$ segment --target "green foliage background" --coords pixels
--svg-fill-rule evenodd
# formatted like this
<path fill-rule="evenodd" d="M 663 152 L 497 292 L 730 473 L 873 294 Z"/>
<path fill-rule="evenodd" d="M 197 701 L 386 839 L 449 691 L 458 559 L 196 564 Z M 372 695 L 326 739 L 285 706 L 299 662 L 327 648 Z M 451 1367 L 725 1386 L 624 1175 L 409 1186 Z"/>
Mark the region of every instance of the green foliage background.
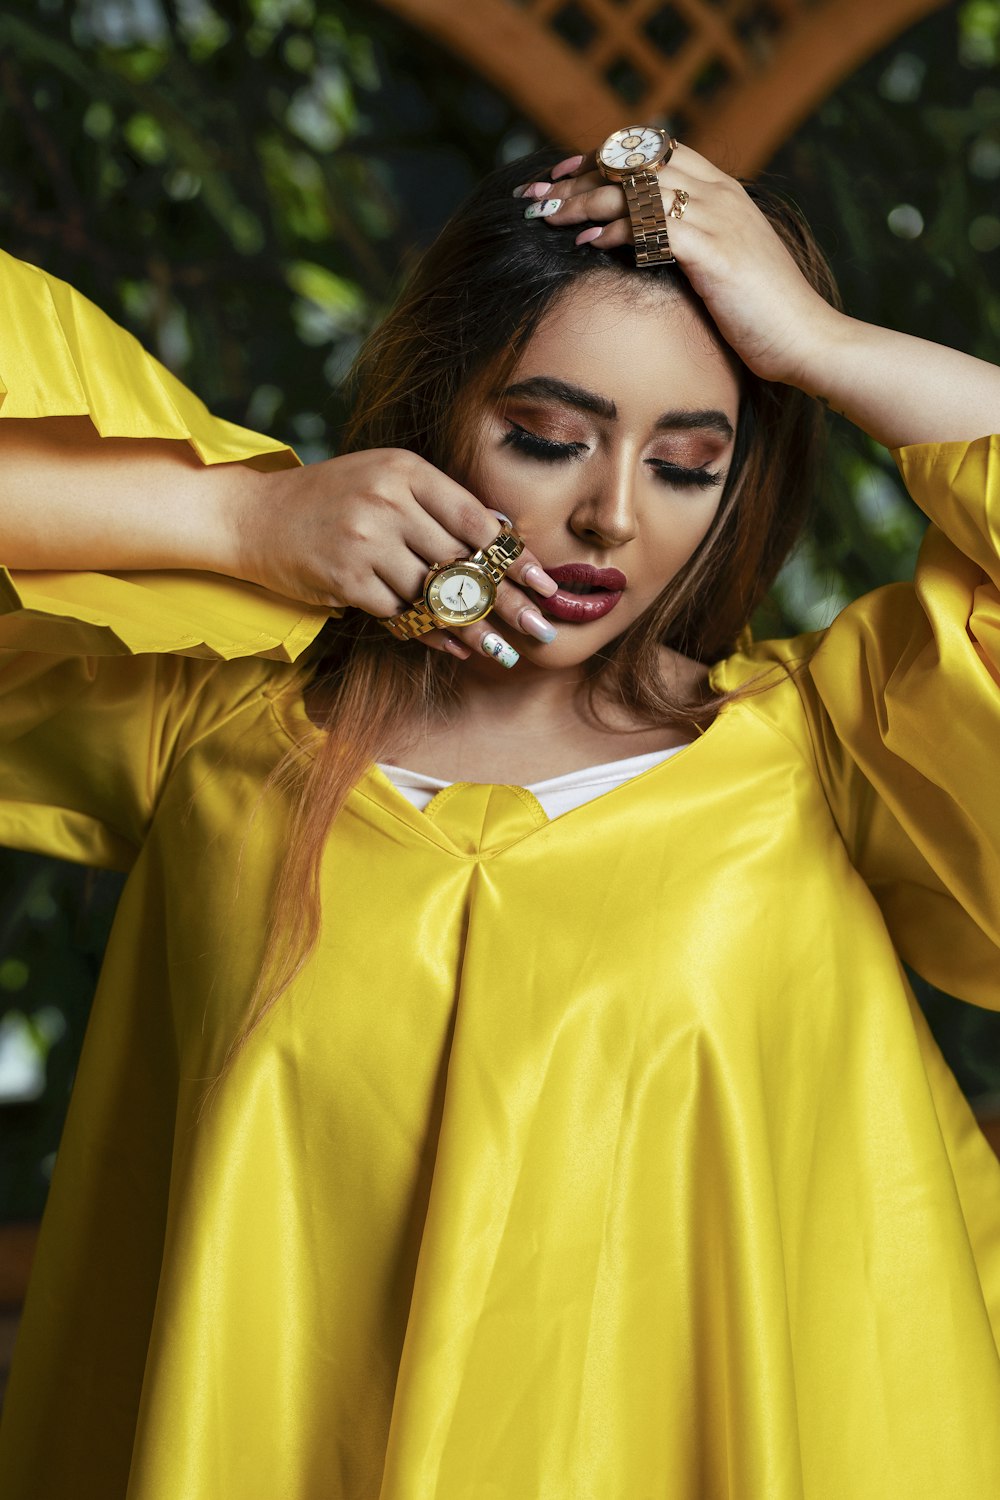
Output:
<path fill-rule="evenodd" d="M 485 169 L 543 143 L 534 127 L 462 65 L 374 4 L 275 0 L 235 5 L 199 0 L 21 0 L 0 12 L 0 245 L 74 283 L 132 330 L 220 414 L 291 441 L 307 462 L 336 452 L 343 374 L 416 253 Z M 995 359 L 1000 327 L 1000 86 L 1000 0 L 970 0 L 933 14 L 847 80 L 779 153 L 768 175 L 804 208 L 832 260 L 851 313 Z M 0 1218 L 35 1218 L 41 1209 L 119 881 L 34 857 L 0 850 L 0 1019 L 47 1069 L 40 1097 L 0 1105 L 6 1144 L 0 1169 Z M 845 424 L 837 423 L 811 535 L 788 564 L 755 624 L 759 636 L 825 625 L 847 599 L 911 572 L 924 521 L 901 491 L 890 456 Z M 962 1087 L 974 1099 L 1000 1092 L 1000 1017 L 939 995 L 920 983 L 920 998 Z"/>

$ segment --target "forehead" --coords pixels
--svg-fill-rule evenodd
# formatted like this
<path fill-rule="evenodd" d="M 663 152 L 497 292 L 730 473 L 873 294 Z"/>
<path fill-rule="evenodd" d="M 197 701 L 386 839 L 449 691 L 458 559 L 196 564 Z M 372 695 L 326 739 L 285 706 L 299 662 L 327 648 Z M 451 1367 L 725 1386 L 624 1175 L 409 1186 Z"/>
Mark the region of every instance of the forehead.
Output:
<path fill-rule="evenodd" d="M 721 343 L 705 317 L 686 296 L 659 283 L 638 289 L 622 284 L 624 278 L 594 277 L 575 283 L 546 314 L 522 352 L 513 379 L 520 380 L 535 375 L 554 376 L 613 399 L 623 419 L 642 419 L 648 408 L 708 406 L 724 409 L 735 423 L 741 393 L 733 355 Z"/>

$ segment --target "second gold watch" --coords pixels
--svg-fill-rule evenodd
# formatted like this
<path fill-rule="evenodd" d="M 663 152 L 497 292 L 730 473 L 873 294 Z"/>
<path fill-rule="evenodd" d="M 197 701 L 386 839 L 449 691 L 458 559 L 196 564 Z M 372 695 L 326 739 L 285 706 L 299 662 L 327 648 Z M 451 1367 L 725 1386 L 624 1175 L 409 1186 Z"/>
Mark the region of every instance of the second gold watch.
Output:
<path fill-rule="evenodd" d="M 675 258 L 670 250 L 667 222 L 657 175 L 657 168 L 669 160 L 677 143 L 663 129 L 649 126 L 633 126 L 616 131 L 603 143 L 597 154 L 597 166 L 605 178 L 621 185 L 625 195 L 632 226 L 637 266 L 673 262 Z"/>

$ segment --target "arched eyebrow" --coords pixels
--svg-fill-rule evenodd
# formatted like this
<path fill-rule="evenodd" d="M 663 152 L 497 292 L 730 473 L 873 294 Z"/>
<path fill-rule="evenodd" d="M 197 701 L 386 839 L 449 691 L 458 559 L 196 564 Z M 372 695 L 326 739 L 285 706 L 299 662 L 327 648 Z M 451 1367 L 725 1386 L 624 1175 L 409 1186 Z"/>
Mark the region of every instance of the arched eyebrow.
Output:
<path fill-rule="evenodd" d="M 653 426 L 656 431 L 699 430 L 710 430 L 730 441 L 734 436 L 734 429 L 729 419 L 721 409 L 689 410 L 680 409 L 660 414 Z"/>
<path fill-rule="evenodd" d="M 507 387 L 499 393 L 500 399 L 539 398 L 551 400 L 611 421 L 617 420 L 618 414 L 616 404 L 610 399 L 554 377 L 535 376 Z M 662 413 L 654 422 L 654 431 L 712 430 L 729 441 L 734 437 L 734 429 L 729 419 L 721 409 L 690 410 L 678 409 Z"/>
<path fill-rule="evenodd" d="M 617 409 L 615 403 L 609 399 L 553 377 L 536 376 L 511 385 L 500 393 L 502 398 L 532 397 L 549 399 L 612 421 L 617 419 Z"/>

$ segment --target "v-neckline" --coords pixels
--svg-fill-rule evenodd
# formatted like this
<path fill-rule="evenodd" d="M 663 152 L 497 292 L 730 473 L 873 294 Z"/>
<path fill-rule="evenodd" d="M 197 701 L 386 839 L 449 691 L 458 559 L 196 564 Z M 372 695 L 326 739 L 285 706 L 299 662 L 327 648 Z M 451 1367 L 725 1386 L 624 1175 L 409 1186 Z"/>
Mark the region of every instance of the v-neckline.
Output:
<path fill-rule="evenodd" d="M 608 798 L 628 798 L 637 787 L 643 792 L 651 779 L 684 764 L 712 738 L 723 720 L 730 721 L 732 710 L 742 705 L 738 702 L 724 705 L 711 723 L 698 738 L 641 772 L 552 818 L 548 817 L 538 800 L 527 788 L 513 783 L 452 782 L 438 792 L 427 809 L 418 809 L 373 761 L 351 789 L 348 800 L 358 797 L 449 854 L 463 859 L 492 857 L 536 834 L 545 835 L 570 823 L 572 832 L 581 820 L 596 809 L 604 813 Z M 459 788 L 481 789 L 484 794 L 493 791 L 511 792 L 526 808 L 525 826 L 500 845 L 473 852 L 462 847 L 427 811 L 439 797 L 455 796 Z M 286 737 L 298 741 L 288 717 L 318 736 L 323 732 L 311 721 L 300 694 L 280 704 L 272 697 L 272 710 Z M 709 684 L 715 688 L 714 675 L 722 670 L 723 663 L 715 663 L 709 670 Z M 538 813 L 527 811 L 530 801 Z"/>
<path fill-rule="evenodd" d="M 514 784 L 464 782 L 454 782 L 439 791 L 426 809 L 418 809 L 375 763 L 371 764 L 351 792 L 430 842 L 460 858 L 492 857 L 536 835 L 560 837 L 565 831 L 570 837 L 587 817 L 614 815 L 615 809 L 627 807 L 630 801 L 642 797 L 656 776 L 684 774 L 679 768 L 705 745 L 724 719 L 731 723 L 730 709 L 741 706 L 735 703 L 724 708 L 700 738 L 643 771 L 551 819 L 528 789 Z M 455 838 L 428 813 L 441 807 L 438 798 L 457 799 L 466 788 L 484 795 L 494 792 L 510 794 L 525 804 L 530 800 L 538 812 L 534 814 L 526 809 L 520 827 L 502 842 L 476 851 L 461 847 L 465 840 Z M 608 799 L 618 799 L 608 809 Z"/>

